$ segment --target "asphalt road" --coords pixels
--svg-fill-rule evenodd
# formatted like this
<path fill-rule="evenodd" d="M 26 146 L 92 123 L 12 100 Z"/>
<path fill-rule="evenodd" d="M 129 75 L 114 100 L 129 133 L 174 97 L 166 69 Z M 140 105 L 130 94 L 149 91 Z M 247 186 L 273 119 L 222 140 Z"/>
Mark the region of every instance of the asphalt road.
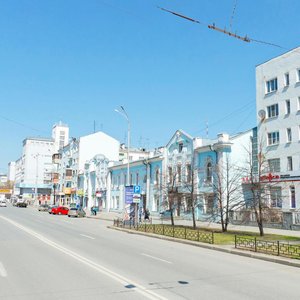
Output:
<path fill-rule="evenodd" d="M 9 207 L 0 209 L 0 299 L 143 299 L 290 299 L 300 299 L 300 270 L 296 268 L 186 245 L 117 231 L 106 228 L 112 222 L 85 218 L 75 219 L 64 216 L 55 216 L 29 208 Z"/>

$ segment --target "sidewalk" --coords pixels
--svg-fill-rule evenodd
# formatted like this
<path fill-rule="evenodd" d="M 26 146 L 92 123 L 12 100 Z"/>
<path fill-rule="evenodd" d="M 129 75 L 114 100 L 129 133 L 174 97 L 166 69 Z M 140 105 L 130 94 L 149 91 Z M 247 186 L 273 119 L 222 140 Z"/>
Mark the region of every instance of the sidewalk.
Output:
<path fill-rule="evenodd" d="M 104 220 L 112 221 L 118 218 L 123 218 L 123 214 L 115 212 L 97 212 L 97 216 L 91 215 L 90 211 L 87 211 L 87 217 L 90 218 Z M 264 228 L 264 232 L 267 234 L 273 234 L 290 236 L 295 237 L 300 237 L 300 231 L 269 228 Z M 236 231 L 251 232 L 259 233 L 258 227 L 249 226 L 241 225 L 235 225 L 229 224 L 228 230 Z M 197 227 L 202 227 L 216 229 L 221 229 L 221 224 L 214 223 L 210 222 L 204 222 L 196 221 Z M 162 220 L 158 217 L 152 217 L 152 224 L 169 224 L 172 222 L 168 219 Z M 192 226 L 192 220 L 182 220 L 178 219 L 174 221 L 175 225 L 179 225 Z"/>

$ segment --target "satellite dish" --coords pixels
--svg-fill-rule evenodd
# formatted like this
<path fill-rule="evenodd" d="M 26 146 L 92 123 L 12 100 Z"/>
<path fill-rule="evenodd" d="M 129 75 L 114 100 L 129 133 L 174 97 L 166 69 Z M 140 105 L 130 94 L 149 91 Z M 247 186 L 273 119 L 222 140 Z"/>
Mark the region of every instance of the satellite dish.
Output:
<path fill-rule="evenodd" d="M 265 110 L 260 110 L 258 113 L 259 118 L 260 116 L 261 121 L 263 121 L 265 119 L 266 115 L 266 114 Z"/>

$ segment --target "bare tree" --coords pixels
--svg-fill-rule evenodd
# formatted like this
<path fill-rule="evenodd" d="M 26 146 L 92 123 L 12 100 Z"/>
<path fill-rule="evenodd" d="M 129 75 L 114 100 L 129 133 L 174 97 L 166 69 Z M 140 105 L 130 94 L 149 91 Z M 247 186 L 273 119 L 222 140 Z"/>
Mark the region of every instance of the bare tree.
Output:
<path fill-rule="evenodd" d="M 213 187 L 215 198 L 217 202 L 217 206 L 215 210 L 215 214 L 220 220 L 223 232 L 227 232 L 228 227 L 230 219 L 230 212 L 240 208 L 244 206 L 244 201 L 242 195 L 242 190 L 241 183 L 243 175 L 242 169 L 238 166 L 232 163 L 228 154 L 226 154 L 225 159 L 222 165 L 217 165 L 215 169 Z"/>
<path fill-rule="evenodd" d="M 247 166 L 247 174 L 246 179 L 243 185 L 244 187 L 245 203 L 246 207 L 251 209 L 254 213 L 259 230 L 260 236 L 264 236 L 264 223 L 269 220 L 280 217 L 278 211 L 273 207 L 282 207 L 282 199 L 281 190 L 278 186 L 279 180 L 279 176 L 271 173 L 277 171 L 266 158 L 267 152 L 263 152 L 263 143 L 260 142 L 256 145 L 252 145 L 249 151 L 247 150 L 248 157 Z M 273 193 L 279 190 L 280 194 Z"/>

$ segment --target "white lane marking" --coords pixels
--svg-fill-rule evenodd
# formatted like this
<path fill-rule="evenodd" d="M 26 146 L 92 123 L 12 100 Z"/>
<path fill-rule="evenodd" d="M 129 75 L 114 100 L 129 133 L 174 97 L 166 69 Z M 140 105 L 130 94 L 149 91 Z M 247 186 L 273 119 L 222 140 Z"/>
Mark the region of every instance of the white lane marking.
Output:
<path fill-rule="evenodd" d="M 7 277 L 7 274 L 6 270 L 1 262 L 0 263 L 0 276 L 5 277 Z"/>
<path fill-rule="evenodd" d="M 153 256 L 143 253 L 141 253 L 141 255 L 152 258 L 153 259 L 161 261 L 167 263 L 172 264 L 172 262 L 166 260 Z"/>
<path fill-rule="evenodd" d="M 82 236 L 87 238 L 95 240 L 94 239 L 96 238 L 83 234 L 79 234 Z"/>
<path fill-rule="evenodd" d="M 0 216 L 4 220 L 8 222 L 44 243 L 79 261 L 84 264 L 90 267 L 108 277 L 118 282 L 124 286 L 133 285 L 136 287 L 132 290 L 144 296 L 145 298 L 155 300 L 157 299 L 162 300 L 166 300 L 168 299 L 156 293 L 137 283 L 101 265 L 94 262 L 93 261 L 82 256 L 73 251 L 66 248 L 53 241 L 34 231 L 6 217 Z"/>

